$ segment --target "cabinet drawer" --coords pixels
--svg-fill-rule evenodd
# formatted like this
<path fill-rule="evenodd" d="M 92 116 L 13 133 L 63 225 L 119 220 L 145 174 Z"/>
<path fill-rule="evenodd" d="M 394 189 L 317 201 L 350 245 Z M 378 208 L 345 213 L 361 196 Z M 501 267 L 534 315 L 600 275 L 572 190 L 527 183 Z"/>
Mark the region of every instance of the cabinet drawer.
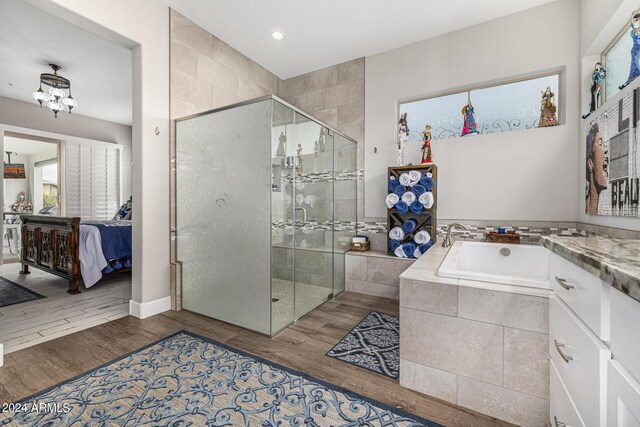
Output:
<path fill-rule="evenodd" d="M 563 426 L 572 427 L 585 427 L 584 423 L 580 417 L 574 404 L 564 384 L 560 378 L 553 361 L 552 360 L 550 370 L 550 422 L 552 427 L 559 427 Z"/>
<path fill-rule="evenodd" d="M 602 341 L 609 341 L 610 328 L 609 299 L 610 285 L 583 269 L 551 252 L 550 257 L 550 285 L 553 290 L 582 320 Z"/>
<path fill-rule="evenodd" d="M 617 289 L 611 288 L 611 338 L 610 347 L 614 359 L 618 361 L 640 382 L 640 302 L 624 294 Z"/>
<path fill-rule="evenodd" d="M 557 296 L 551 296 L 549 305 L 550 315 L 550 352 L 551 358 L 581 417 L 587 427 L 596 426 L 605 426 L 606 405 L 606 364 L 611 355 L 608 349 L 577 317 Z"/>
<path fill-rule="evenodd" d="M 624 366 L 617 361 L 612 360 L 608 362 L 608 409 L 607 411 L 608 417 L 607 427 L 640 427 L 640 384 L 628 371 Z"/>

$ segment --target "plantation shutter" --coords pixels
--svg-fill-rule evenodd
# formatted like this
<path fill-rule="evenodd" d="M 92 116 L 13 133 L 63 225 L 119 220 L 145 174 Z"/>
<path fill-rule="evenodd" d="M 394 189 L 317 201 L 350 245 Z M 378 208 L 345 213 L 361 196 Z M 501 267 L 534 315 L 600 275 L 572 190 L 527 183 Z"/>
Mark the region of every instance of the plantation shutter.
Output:
<path fill-rule="evenodd" d="M 112 219 L 119 207 L 121 198 L 120 191 L 120 147 L 109 144 L 104 144 L 67 141 L 65 145 L 65 172 L 66 176 L 65 187 L 66 212 L 68 216 L 78 216 L 84 219 Z"/>

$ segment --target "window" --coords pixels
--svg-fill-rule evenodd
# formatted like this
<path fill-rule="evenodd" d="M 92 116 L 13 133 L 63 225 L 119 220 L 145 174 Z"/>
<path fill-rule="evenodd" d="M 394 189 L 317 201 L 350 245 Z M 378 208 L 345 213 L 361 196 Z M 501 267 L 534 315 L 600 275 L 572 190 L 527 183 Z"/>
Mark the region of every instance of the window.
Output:
<path fill-rule="evenodd" d="M 107 144 L 67 141 L 65 145 L 65 163 L 66 211 L 68 216 L 78 216 L 84 219 L 112 219 L 121 204 L 120 183 L 120 146 L 113 144 Z"/>
<path fill-rule="evenodd" d="M 482 134 L 507 132 L 538 127 L 542 94 L 548 86 L 555 95 L 555 105 L 559 108 L 559 73 L 553 75 L 477 89 L 448 95 L 401 103 L 399 107 L 401 114 L 406 112 L 410 130 L 410 140 L 419 141 L 423 139 L 421 133 L 427 123 L 431 126 L 432 138 L 439 139 L 457 137 L 461 135 L 463 124 L 462 108 L 470 98 L 475 111 L 477 122 L 477 130 Z"/>
<path fill-rule="evenodd" d="M 605 81 L 605 86 L 604 97 L 605 101 L 611 99 L 620 91 L 619 87 L 627 81 L 631 64 L 631 51 L 633 43 L 632 39 L 629 34 L 630 30 L 627 23 L 623 30 L 605 51 L 603 55 L 603 63 L 606 69 L 607 73 Z"/>

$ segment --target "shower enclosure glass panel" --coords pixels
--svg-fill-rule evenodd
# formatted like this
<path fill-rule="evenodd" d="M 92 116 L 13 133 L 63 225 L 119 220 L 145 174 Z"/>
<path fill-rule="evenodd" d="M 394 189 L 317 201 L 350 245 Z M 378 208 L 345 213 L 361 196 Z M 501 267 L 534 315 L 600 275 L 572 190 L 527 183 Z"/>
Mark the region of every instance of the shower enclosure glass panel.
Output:
<path fill-rule="evenodd" d="M 355 233 L 355 203 L 357 196 L 355 173 L 356 143 L 274 97 L 270 97 L 227 107 L 176 121 L 176 183 L 177 261 L 181 263 L 182 306 L 186 309 L 270 335 L 275 334 L 344 289 L 344 252 L 350 248 L 350 239 Z"/>

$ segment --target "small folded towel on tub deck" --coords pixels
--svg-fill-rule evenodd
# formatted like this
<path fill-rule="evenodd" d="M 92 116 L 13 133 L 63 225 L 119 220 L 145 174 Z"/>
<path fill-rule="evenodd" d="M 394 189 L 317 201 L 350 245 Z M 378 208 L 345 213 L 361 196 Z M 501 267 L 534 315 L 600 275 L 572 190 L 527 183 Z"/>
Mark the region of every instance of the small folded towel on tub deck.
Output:
<path fill-rule="evenodd" d="M 408 204 L 409 205 L 415 201 L 417 199 L 416 195 L 412 192 L 410 191 L 406 191 L 402 196 L 402 201 Z"/>
<path fill-rule="evenodd" d="M 395 250 L 401 245 L 399 241 L 395 240 L 390 240 L 389 243 L 389 247 L 390 251 L 395 253 Z"/>
<path fill-rule="evenodd" d="M 410 175 L 407 173 L 402 173 L 399 178 L 399 181 L 401 185 L 405 186 L 405 187 L 410 185 L 412 181 L 411 180 Z"/>
<path fill-rule="evenodd" d="M 421 194 L 418 199 L 420 203 L 425 207 L 423 208 L 429 209 L 433 207 L 434 201 L 433 193 L 431 192 L 426 192 L 422 194 Z"/>
<path fill-rule="evenodd" d="M 404 215 L 408 213 L 409 209 L 409 205 L 408 205 L 404 202 L 401 200 L 397 202 L 395 206 L 397 210 L 400 215 Z"/>
<path fill-rule="evenodd" d="M 394 177 L 390 179 L 388 183 L 388 191 L 393 192 L 398 185 L 399 185 L 399 181 Z"/>
<path fill-rule="evenodd" d="M 402 258 L 406 258 L 407 256 L 404 251 L 402 246 L 400 245 L 395 249 L 394 253 L 397 257 Z"/>
<path fill-rule="evenodd" d="M 417 184 L 412 187 L 412 189 L 413 193 L 418 197 L 419 197 L 426 192 L 426 188 L 420 184 Z"/>
<path fill-rule="evenodd" d="M 417 200 L 412 203 L 411 203 L 410 207 L 411 211 L 417 215 L 421 213 L 423 209 L 423 204 L 418 200 Z"/>
<path fill-rule="evenodd" d="M 389 209 L 393 208 L 400 199 L 398 195 L 394 193 L 391 193 L 386 196 L 385 202 L 388 208 Z"/>
<path fill-rule="evenodd" d="M 401 196 L 407 191 L 406 186 L 403 185 L 399 185 L 394 188 L 393 192 L 399 196 Z"/>
<path fill-rule="evenodd" d="M 426 191 L 431 191 L 433 188 L 433 180 L 430 175 L 432 174 L 426 174 L 426 176 L 423 176 L 419 181 L 421 185 L 425 187 Z"/>
<path fill-rule="evenodd" d="M 410 184 L 412 186 L 418 183 L 422 176 L 422 175 L 419 171 L 413 170 L 409 172 Z"/>
<path fill-rule="evenodd" d="M 407 242 L 402 245 L 403 252 L 404 252 L 407 257 L 413 257 L 415 251 L 417 247 L 415 243 L 411 242 Z"/>
<path fill-rule="evenodd" d="M 395 227 L 389 231 L 389 236 L 392 240 L 396 240 L 400 241 L 404 239 L 405 237 L 405 233 L 402 227 Z"/>
<path fill-rule="evenodd" d="M 414 241 L 419 245 L 425 244 L 426 243 L 431 240 L 430 233 L 424 230 L 421 230 L 414 235 Z"/>
<path fill-rule="evenodd" d="M 417 220 L 413 219 L 409 219 L 402 224 L 402 228 L 406 235 L 412 232 L 416 228 L 418 223 Z"/>

